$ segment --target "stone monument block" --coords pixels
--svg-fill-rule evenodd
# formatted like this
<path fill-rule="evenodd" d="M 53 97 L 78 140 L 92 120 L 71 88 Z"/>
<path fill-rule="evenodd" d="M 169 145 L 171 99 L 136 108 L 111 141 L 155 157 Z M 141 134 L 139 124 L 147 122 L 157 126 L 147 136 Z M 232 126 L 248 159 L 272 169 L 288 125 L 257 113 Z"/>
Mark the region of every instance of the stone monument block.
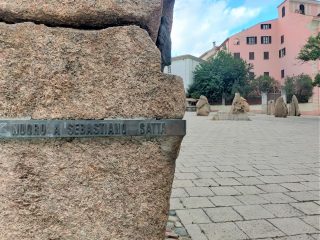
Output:
<path fill-rule="evenodd" d="M 44 240 L 48 239 L 71 240 L 158 240 L 164 237 L 175 164 L 183 134 L 171 134 L 174 128 L 166 126 L 166 121 L 183 119 L 185 105 L 185 97 L 182 79 L 161 73 L 161 56 L 149 26 L 160 25 L 161 1 L 76 1 L 12 1 L 0 0 L 0 25 L 0 214 L 0 240 Z M 136 128 L 129 131 L 138 133 L 130 135 L 124 125 L 104 125 L 104 134 L 99 135 L 99 125 L 94 123 L 86 125 L 76 124 L 68 127 L 65 121 L 105 121 L 123 121 L 135 119 L 143 122 Z M 35 124 L 34 120 L 43 122 L 60 130 L 55 124 L 59 120 L 68 132 L 68 137 L 55 133 L 50 135 L 44 125 Z M 24 138 L 5 138 L 8 130 Z M 8 127 L 7 122 L 22 121 L 27 122 Z M 146 20 L 146 28 L 141 28 L 142 19 Z M 150 125 L 150 121 L 160 121 Z M 112 27 L 119 20 L 119 25 Z"/>
<path fill-rule="evenodd" d="M 208 116 L 210 112 L 210 106 L 208 100 L 205 96 L 201 95 L 196 105 L 196 110 L 197 116 Z"/>
<path fill-rule="evenodd" d="M 275 109 L 274 113 L 275 117 L 279 117 L 286 118 L 288 115 L 288 109 L 286 103 L 284 101 L 283 97 L 279 97 L 276 101 L 275 105 Z"/>
<path fill-rule="evenodd" d="M 292 116 L 300 116 L 301 114 L 299 109 L 299 105 L 297 97 L 294 95 L 293 94 L 292 99 L 290 104 L 289 115 Z"/>
<path fill-rule="evenodd" d="M 28 22 L 42 23 L 51 26 L 61 26 L 73 28 L 94 29 L 103 29 L 112 26 L 137 25 L 147 30 L 154 42 L 156 41 L 160 24 L 160 20 L 162 15 L 163 4 L 163 0 L 103 0 L 96 1 L 80 0 L 76 1 L 72 0 L 0 0 L 0 21 L 9 23 Z"/>

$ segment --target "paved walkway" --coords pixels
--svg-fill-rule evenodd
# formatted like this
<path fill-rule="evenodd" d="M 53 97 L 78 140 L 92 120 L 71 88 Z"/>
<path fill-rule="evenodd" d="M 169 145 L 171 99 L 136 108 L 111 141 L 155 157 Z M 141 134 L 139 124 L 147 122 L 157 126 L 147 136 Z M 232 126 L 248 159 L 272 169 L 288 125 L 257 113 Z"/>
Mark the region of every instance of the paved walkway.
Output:
<path fill-rule="evenodd" d="M 171 213 L 175 211 L 177 215 L 193 240 L 232 240 L 245 239 L 320 240 L 319 213 L 320 215 L 319 128 L 319 118 L 313 117 L 292 117 L 285 119 L 277 119 L 271 116 L 261 115 L 251 116 L 252 121 L 213 121 L 208 117 L 197 117 L 192 113 L 187 113 L 185 118 L 188 124 L 187 135 L 183 142 L 181 152 L 177 163 L 171 201 Z"/>

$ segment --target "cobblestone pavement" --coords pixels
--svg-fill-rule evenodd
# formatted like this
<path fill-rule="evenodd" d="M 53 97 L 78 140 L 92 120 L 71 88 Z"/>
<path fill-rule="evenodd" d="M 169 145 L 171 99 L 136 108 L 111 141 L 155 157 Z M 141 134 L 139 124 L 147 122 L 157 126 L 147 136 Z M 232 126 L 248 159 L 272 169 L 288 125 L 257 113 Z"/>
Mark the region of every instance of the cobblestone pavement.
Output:
<path fill-rule="evenodd" d="M 319 123 L 320 118 L 314 117 L 290 117 L 286 119 L 280 119 L 264 115 L 251 116 L 252 121 L 211 121 L 212 116 L 206 117 L 196 117 L 194 113 L 187 113 L 185 118 L 188 124 L 186 137 L 183 142 L 181 152 L 177 161 L 175 177 L 171 199 L 171 213 L 175 214 L 193 240 L 233 240 L 248 239 L 311 240 L 320 239 L 320 196 Z"/>

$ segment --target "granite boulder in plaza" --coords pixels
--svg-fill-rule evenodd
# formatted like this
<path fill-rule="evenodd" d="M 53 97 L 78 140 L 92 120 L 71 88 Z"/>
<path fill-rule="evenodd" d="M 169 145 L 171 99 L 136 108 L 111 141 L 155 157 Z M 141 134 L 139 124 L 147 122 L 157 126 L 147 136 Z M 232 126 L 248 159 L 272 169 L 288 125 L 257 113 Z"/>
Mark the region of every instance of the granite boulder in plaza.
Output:
<path fill-rule="evenodd" d="M 73 17 L 72 12 L 82 15 L 84 20 L 94 21 L 95 15 L 104 14 L 112 19 L 118 19 L 116 3 L 133 5 L 125 9 L 128 19 L 134 19 L 136 15 L 140 15 L 151 21 L 148 16 L 156 16 L 155 25 L 160 25 L 156 10 L 149 15 L 144 12 L 151 8 L 158 9 L 157 1 L 101 1 L 95 5 L 88 7 L 93 1 L 80 1 L 67 8 L 70 1 L 12 1 L 0 0 L 1 21 L 0 26 L 0 119 L 64 120 L 139 119 L 183 119 L 185 104 L 183 81 L 177 77 L 161 73 L 161 55 L 150 32 L 140 26 L 123 21 L 122 25 L 94 30 L 91 25 Z M 68 240 L 145 239 L 158 240 L 164 238 L 172 181 L 182 136 L 137 136 L 73 138 L 0 139 L 0 240 L 36 240 L 55 239 Z M 53 20 L 59 19 L 61 25 L 53 27 L 40 17 L 52 16 Z M 99 4 L 104 2 L 114 3 L 103 8 Z M 57 18 L 55 14 L 70 17 L 70 22 L 67 17 Z M 146 4 L 146 8 L 140 7 L 140 3 Z M 87 29 L 72 29 L 80 26 Z"/>

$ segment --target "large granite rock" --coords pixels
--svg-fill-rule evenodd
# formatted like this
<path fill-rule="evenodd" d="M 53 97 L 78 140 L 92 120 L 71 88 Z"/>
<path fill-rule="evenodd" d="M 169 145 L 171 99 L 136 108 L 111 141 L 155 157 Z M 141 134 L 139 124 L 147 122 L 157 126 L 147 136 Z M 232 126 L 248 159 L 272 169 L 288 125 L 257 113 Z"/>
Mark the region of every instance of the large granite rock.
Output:
<path fill-rule="evenodd" d="M 267 115 L 274 115 L 275 109 L 275 102 L 274 100 L 270 100 L 268 101 L 267 110 Z"/>
<path fill-rule="evenodd" d="M 162 15 L 163 4 L 163 0 L 101 0 L 97 1 L 81 0 L 21 0 L 0 0 L 0 21 L 4 21 L 10 23 L 24 22 L 28 21 L 32 22 L 41 23 L 51 26 L 65 26 L 69 27 L 90 29 L 105 28 L 111 26 L 136 25 L 145 29 L 149 32 L 152 39 L 156 41 L 160 24 L 160 20 Z"/>
<path fill-rule="evenodd" d="M 170 118 L 182 118 L 185 110 L 185 96 L 181 79 L 177 77 L 160 73 L 160 53 L 145 31 L 136 26 L 116 27 L 98 31 L 87 31 L 59 28 L 50 28 L 43 25 L 37 25 L 30 23 L 9 25 L 0 22 L 0 90 L 0 117 L 31 117 L 35 119 L 99 119 L 120 117 L 125 118 L 139 117 Z"/>
<path fill-rule="evenodd" d="M 176 160 L 182 137 L 124 137 L 114 138 L 35 140 L 0 140 L 0 240 L 45 240 L 49 239 L 70 240 L 158 240 L 164 238 L 171 188 Z M 115 27 L 97 31 L 89 31 L 50 27 L 28 23 L 10 25 L 0 23 L 0 118 L 65 119 L 143 118 L 183 118 L 185 99 L 182 80 L 176 77 L 162 74 L 160 70 L 160 53 L 146 31 L 136 26 Z"/>
<path fill-rule="evenodd" d="M 274 113 L 275 117 L 279 117 L 286 118 L 288 115 L 288 109 L 286 103 L 284 102 L 283 97 L 279 97 L 276 101 L 275 105 L 275 109 Z"/>
<path fill-rule="evenodd" d="M 196 105 L 196 112 L 197 116 L 208 116 L 210 112 L 210 106 L 208 100 L 205 96 L 201 95 Z"/>
<path fill-rule="evenodd" d="M 294 95 L 293 94 L 292 99 L 290 104 L 289 115 L 292 116 L 300 116 L 301 114 L 299 109 L 299 105 L 297 97 Z"/>
<path fill-rule="evenodd" d="M 250 111 L 250 107 L 246 100 L 247 99 L 242 98 L 239 93 L 235 93 L 235 96 L 233 100 L 231 108 L 230 113 L 235 114 L 240 114 L 245 113 Z"/>

